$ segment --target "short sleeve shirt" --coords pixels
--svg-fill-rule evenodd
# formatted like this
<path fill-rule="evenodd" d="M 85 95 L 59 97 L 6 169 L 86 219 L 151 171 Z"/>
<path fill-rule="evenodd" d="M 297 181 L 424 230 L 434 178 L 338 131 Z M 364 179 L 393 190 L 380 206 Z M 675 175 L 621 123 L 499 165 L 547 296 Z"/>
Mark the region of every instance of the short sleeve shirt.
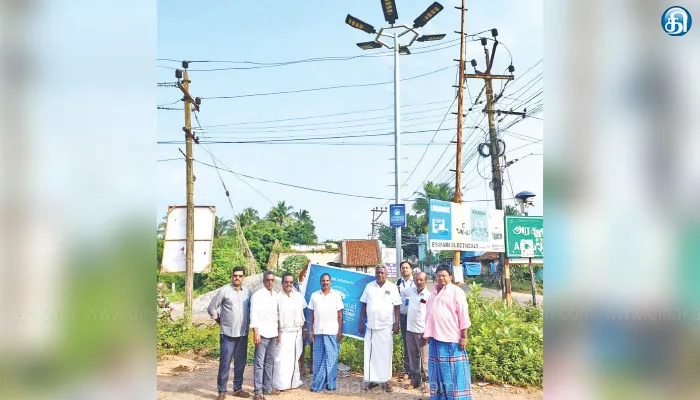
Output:
<path fill-rule="evenodd" d="M 314 322 L 313 327 L 313 333 L 316 335 L 337 335 L 339 328 L 337 317 L 338 311 L 344 308 L 340 292 L 331 289 L 328 294 L 323 294 L 321 290 L 316 291 L 311 295 L 308 307 L 313 313 Z"/>
<path fill-rule="evenodd" d="M 360 299 L 360 301 L 366 304 L 367 325 L 368 329 L 384 329 L 394 324 L 394 307 L 401 305 L 401 300 L 397 285 L 387 281 L 380 287 L 375 280 L 367 284 Z"/>

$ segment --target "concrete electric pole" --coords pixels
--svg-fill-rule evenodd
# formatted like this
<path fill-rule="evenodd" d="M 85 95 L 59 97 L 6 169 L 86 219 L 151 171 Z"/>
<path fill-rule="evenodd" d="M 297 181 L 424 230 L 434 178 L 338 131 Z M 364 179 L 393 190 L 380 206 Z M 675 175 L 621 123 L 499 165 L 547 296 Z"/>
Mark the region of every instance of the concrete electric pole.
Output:
<path fill-rule="evenodd" d="M 184 70 L 177 70 L 176 73 L 178 80 L 183 79 L 177 85 L 183 93 L 183 97 L 185 116 L 185 126 L 182 130 L 185 132 L 186 150 L 185 154 L 186 160 L 186 200 L 187 204 L 186 221 L 186 247 L 185 251 L 186 261 L 185 293 L 184 310 L 184 320 L 186 324 L 190 324 L 192 315 L 193 280 L 194 242 L 194 202 L 193 197 L 194 185 L 193 162 L 193 146 L 194 136 L 192 132 L 191 121 L 191 106 L 198 112 L 201 101 L 199 98 L 193 99 L 189 92 L 189 86 L 190 82 L 187 71 L 188 65 L 188 61 L 183 61 L 182 66 Z"/>

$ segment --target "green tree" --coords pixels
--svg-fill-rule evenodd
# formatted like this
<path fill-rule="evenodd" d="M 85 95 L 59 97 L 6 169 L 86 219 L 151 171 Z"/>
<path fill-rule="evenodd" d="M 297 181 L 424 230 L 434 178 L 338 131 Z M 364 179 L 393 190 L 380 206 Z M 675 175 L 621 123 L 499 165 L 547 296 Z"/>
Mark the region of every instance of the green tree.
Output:
<path fill-rule="evenodd" d="M 220 216 L 215 216 L 214 233 L 214 238 L 218 238 L 222 236 L 228 235 L 231 231 L 233 227 L 233 222 L 229 219 L 225 219 L 218 217 Z"/>
<path fill-rule="evenodd" d="M 300 209 L 299 211 L 293 213 L 293 216 L 300 222 L 312 222 L 309 211 L 304 209 Z"/>
<path fill-rule="evenodd" d="M 286 240 L 293 244 L 299 244 L 308 245 L 316 243 L 318 238 L 315 233 L 315 227 L 312 221 L 307 222 L 295 221 L 284 228 Z"/>
<path fill-rule="evenodd" d="M 261 220 L 253 224 L 243 228 L 244 234 L 252 253 L 259 265 L 266 265 L 274 244 L 275 239 L 280 240 L 283 247 L 287 247 L 291 244 L 285 238 L 285 232 L 283 227 L 274 222 L 267 220 Z"/>
<path fill-rule="evenodd" d="M 245 251 L 238 239 L 238 235 L 226 235 L 214 239 L 212 251 L 212 263 L 209 274 L 204 274 L 204 284 L 203 291 L 206 292 L 223 286 L 231 282 L 231 272 L 235 266 L 243 266 L 247 265 L 247 259 L 245 256 Z"/>
<path fill-rule="evenodd" d="M 291 211 L 294 208 L 291 206 L 287 206 L 285 201 L 281 201 L 269 211 L 266 217 L 267 220 L 277 223 L 280 227 L 284 225 L 287 220 L 292 216 Z"/>
<path fill-rule="evenodd" d="M 284 273 L 289 272 L 293 274 L 295 282 L 299 280 L 299 275 L 303 269 L 307 264 L 309 260 L 305 255 L 301 254 L 297 254 L 285 258 L 282 264 L 282 268 L 279 268 L 276 272 L 277 276 L 281 277 Z"/>
<path fill-rule="evenodd" d="M 237 220 L 242 228 L 250 225 L 257 222 L 260 218 L 259 219 L 258 211 L 250 207 L 244 209 L 241 213 L 237 215 Z"/>
<path fill-rule="evenodd" d="M 407 212 L 407 226 L 402 229 L 402 248 L 405 258 L 414 255 L 418 255 L 418 243 L 419 237 L 423 232 L 423 225 L 422 218 Z M 396 246 L 395 233 L 395 229 L 383 224 L 379 226 L 379 239 L 385 246 L 394 248 Z"/>

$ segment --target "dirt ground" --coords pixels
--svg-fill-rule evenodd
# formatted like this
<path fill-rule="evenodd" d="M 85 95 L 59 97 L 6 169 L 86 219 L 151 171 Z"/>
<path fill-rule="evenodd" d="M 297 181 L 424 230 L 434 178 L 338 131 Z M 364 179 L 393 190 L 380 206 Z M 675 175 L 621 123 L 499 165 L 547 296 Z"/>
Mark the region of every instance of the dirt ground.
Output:
<path fill-rule="evenodd" d="M 216 377 L 218 369 L 218 362 L 208 359 L 167 356 L 157 362 L 157 387 L 159 400 L 180 400 L 215 399 L 217 395 L 216 384 Z M 308 383 L 298 389 L 284 392 L 277 396 L 267 396 L 267 400 L 287 400 L 300 399 L 307 400 L 332 398 L 353 399 L 363 399 L 370 398 L 386 400 L 391 399 L 401 400 L 429 398 L 429 395 L 423 395 L 417 391 L 411 391 L 401 388 L 399 383 L 394 382 L 394 393 L 386 393 L 377 388 L 364 392 L 360 388 L 363 379 L 361 375 L 339 373 L 338 388 L 337 393 L 313 393 L 308 390 Z M 472 383 L 473 398 L 479 400 L 530 400 L 543 399 L 543 393 L 541 389 L 527 389 L 489 385 L 481 386 L 477 383 Z M 252 393 L 252 366 L 246 366 L 243 389 Z M 229 394 L 232 390 L 232 373 L 229 382 Z M 306 384 L 309 380 L 310 376 L 303 378 Z M 237 399 L 230 395 L 226 399 Z"/>

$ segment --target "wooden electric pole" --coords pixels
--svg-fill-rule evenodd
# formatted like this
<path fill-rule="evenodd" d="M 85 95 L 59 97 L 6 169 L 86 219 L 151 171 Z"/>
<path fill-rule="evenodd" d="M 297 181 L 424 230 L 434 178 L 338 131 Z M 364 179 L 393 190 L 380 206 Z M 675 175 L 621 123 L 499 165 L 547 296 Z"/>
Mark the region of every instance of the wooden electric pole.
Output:
<path fill-rule="evenodd" d="M 176 71 L 176 77 L 183 80 L 177 84 L 183 93 L 183 97 L 185 116 L 185 126 L 183 129 L 185 133 L 186 147 L 186 200 L 187 204 L 186 223 L 186 246 L 185 250 L 186 266 L 185 289 L 184 314 L 184 321 L 188 326 L 191 322 L 192 315 L 193 289 L 193 285 L 194 237 L 194 202 L 193 197 L 194 185 L 193 162 L 193 145 L 194 137 L 191 125 L 191 107 L 194 107 L 196 111 L 199 111 L 200 98 L 193 99 L 189 92 L 189 86 L 190 82 L 187 71 L 188 65 L 188 61 L 182 61 L 183 70 Z"/>
<path fill-rule="evenodd" d="M 484 48 L 486 67 L 484 73 L 476 69 L 477 64 L 475 60 L 470 61 L 475 70 L 475 74 L 465 74 L 466 78 L 472 78 L 483 79 L 485 83 L 486 101 L 486 107 L 484 112 L 487 112 L 489 128 L 489 145 L 492 170 L 492 180 L 490 186 L 494 193 L 496 209 L 503 210 L 502 187 L 502 177 L 500 165 L 500 160 L 502 147 L 500 146 L 495 126 L 494 115 L 495 111 L 494 106 L 495 102 L 492 84 L 492 79 L 507 80 L 514 80 L 512 73 L 514 70 L 511 64 L 508 69 L 511 75 L 493 75 L 491 72 L 494 60 L 498 42 L 495 38 L 498 34 L 496 29 L 492 29 L 491 32 L 494 39 L 494 43 L 490 54 L 487 45 L 487 38 L 481 38 L 481 43 Z M 512 302 L 511 296 L 510 273 L 510 266 L 506 261 L 502 252 L 499 257 L 499 263 L 504 266 L 504 287 L 503 294 L 507 305 L 510 306 Z"/>
<path fill-rule="evenodd" d="M 466 0 L 462 0 L 462 7 L 454 7 L 461 10 L 460 46 L 460 52 L 458 72 L 458 93 L 457 101 L 458 105 L 457 116 L 457 126 L 455 166 L 455 182 L 454 203 L 462 203 L 461 183 L 462 143 L 463 113 L 464 95 L 465 73 L 465 30 Z M 461 252 L 458 250 L 453 252 L 453 268 L 461 267 Z"/>

